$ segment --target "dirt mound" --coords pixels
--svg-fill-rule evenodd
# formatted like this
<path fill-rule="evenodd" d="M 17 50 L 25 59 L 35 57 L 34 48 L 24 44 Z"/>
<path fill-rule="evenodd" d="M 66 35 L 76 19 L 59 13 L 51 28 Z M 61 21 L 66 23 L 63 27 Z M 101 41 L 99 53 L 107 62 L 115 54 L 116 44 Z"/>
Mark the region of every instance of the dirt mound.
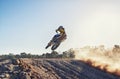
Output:
<path fill-rule="evenodd" d="M 102 71 L 96 68 L 94 68 L 91 66 L 85 63 L 80 61 L 81 60 L 65 59 L 19 59 L 17 60 L 5 60 L 0 62 L 0 79 L 5 79 L 3 78 L 10 79 L 120 79 L 120 77 L 106 72 L 104 71 Z M 2 63 L 3 62 L 5 63 Z"/>

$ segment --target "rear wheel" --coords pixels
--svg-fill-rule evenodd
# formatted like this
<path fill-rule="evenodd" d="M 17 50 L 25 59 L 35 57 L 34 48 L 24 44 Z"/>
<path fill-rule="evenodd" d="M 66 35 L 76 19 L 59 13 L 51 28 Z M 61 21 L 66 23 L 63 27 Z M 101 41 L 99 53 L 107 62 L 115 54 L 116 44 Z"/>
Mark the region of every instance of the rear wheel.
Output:
<path fill-rule="evenodd" d="M 55 50 L 60 44 L 61 43 L 55 43 L 51 48 L 51 50 Z"/>

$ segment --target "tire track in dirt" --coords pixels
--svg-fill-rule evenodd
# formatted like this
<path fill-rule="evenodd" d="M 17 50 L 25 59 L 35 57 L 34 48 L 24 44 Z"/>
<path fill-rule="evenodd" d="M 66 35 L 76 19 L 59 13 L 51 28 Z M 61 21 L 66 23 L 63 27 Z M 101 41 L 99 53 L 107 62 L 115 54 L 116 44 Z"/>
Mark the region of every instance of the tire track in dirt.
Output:
<path fill-rule="evenodd" d="M 48 61 L 50 64 L 53 65 L 54 67 L 53 67 L 53 70 L 55 70 L 55 71 L 62 79 L 74 79 L 75 78 L 77 79 L 78 77 L 76 77 L 76 75 L 77 73 L 75 71 L 70 70 L 68 67 L 66 67 L 66 66 L 60 63 L 60 61 L 59 61 L 59 65 L 58 62 L 55 61 Z M 63 72 L 64 74 L 61 74 Z M 56 69 L 56 68 L 58 68 Z M 79 76 L 80 77 L 80 76 Z"/>
<path fill-rule="evenodd" d="M 63 79 L 69 79 L 67 78 L 71 79 L 75 78 L 76 79 L 120 79 L 120 77 L 118 77 L 114 75 L 107 73 L 96 68 L 94 68 L 89 65 L 77 60 L 46 60 L 46 63 L 47 61 L 50 65 L 51 63 L 51 68 Z"/>
<path fill-rule="evenodd" d="M 53 75 L 54 77 L 52 78 L 61 79 L 120 79 L 120 77 L 114 75 L 101 70 L 93 67 L 79 60 L 75 60 L 69 59 L 65 60 L 67 59 L 63 60 L 65 59 L 33 59 L 31 65 L 37 68 L 38 67 L 40 68 L 49 75 Z M 31 63 L 25 62 L 26 64 L 30 64 Z M 24 62 L 24 59 L 23 60 Z"/>
<path fill-rule="evenodd" d="M 67 59 L 20 59 L 16 61 L 18 62 L 17 63 L 13 64 L 9 62 L 7 63 L 9 64 L 4 63 L 0 66 L 2 67 L 1 70 L 4 68 L 5 69 L 10 69 L 9 71 L 7 70 L 6 70 L 2 73 L 1 71 L 0 76 L 4 76 L 4 74 L 7 75 L 5 74 L 9 75 L 10 78 L 7 79 L 120 79 L 120 77 L 106 72 L 101 70 L 97 68 L 95 68 L 90 65 L 79 60 Z M 10 65 L 13 66 L 13 70 L 9 68 Z M 16 70 L 14 70 L 14 66 L 15 68 L 17 65 L 18 69 Z M 15 76 L 13 78 L 13 75 L 17 75 Z M 10 72 L 12 71 L 12 73 L 9 73 Z M 6 73 L 7 71 L 8 73 Z"/>
<path fill-rule="evenodd" d="M 98 69 L 94 68 L 93 68 L 90 66 L 80 61 L 74 60 L 67 61 L 69 60 L 65 61 L 57 61 L 58 60 L 51 61 L 49 60 L 47 61 L 55 67 L 52 69 L 59 68 L 59 70 L 61 70 L 67 73 L 67 74 L 64 75 L 67 76 L 68 76 L 72 74 L 73 75 L 75 75 L 69 78 L 71 79 L 75 78 L 75 77 L 79 79 L 79 78 L 82 79 L 118 79 L 118 77 L 112 75 Z M 59 73 L 58 73 L 57 69 L 56 72 L 56 73 L 61 74 Z M 59 62 L 59 64 L 57 63 Z"/>

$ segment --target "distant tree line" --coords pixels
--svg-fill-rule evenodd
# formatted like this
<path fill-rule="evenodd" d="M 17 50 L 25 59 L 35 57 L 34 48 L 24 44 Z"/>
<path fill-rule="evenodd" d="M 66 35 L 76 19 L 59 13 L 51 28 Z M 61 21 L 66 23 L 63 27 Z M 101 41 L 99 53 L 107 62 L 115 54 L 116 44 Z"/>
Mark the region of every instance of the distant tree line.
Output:
<path fill-rule="evenodd" d="M 16 54 L 16 55 L 12 53 L 10 53 L 7 55 L 0 55 L 0 58 L 3 59 L 8 59 L 21 58 L 74 58 L 75 56 L 75 51 L 72 49 L 68 49 L 70 50 L 66 51 L 61 54 L 60 55 L 57 51 L 53 51 L 50 53 L 45 53 L 41 55 L 36 55 L 29 53 L 28 54 L 25 52 L 19 53 L 21 54 Z"/>

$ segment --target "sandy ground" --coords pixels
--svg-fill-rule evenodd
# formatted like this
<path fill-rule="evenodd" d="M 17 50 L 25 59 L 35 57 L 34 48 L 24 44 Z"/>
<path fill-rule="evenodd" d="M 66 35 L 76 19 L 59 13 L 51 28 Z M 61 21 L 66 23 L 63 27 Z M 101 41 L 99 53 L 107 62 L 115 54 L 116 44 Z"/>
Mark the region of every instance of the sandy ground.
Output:
<path fill-rule="evenodd" d="M 69 59 L 19 59 L 18 63 L 14 64 L 13 65 L 11 60 L 9 60 L 1 61 L 0 64 L 1 68 L 0 66 L 0 79 L 4 79 L 5 78 L 8 77 L 7 79 L 120 79 L 120 77 L 112 74 L 93 67 L 90 65 L 79 60 Z M 1 74 L 3 76 L 1 77 Z M 2 63 L 3 62 L 5 63 Z M 7 76 L 6 75 L 7 73 Z M 2 77 L 5 77 L 3 78 Z"/>

